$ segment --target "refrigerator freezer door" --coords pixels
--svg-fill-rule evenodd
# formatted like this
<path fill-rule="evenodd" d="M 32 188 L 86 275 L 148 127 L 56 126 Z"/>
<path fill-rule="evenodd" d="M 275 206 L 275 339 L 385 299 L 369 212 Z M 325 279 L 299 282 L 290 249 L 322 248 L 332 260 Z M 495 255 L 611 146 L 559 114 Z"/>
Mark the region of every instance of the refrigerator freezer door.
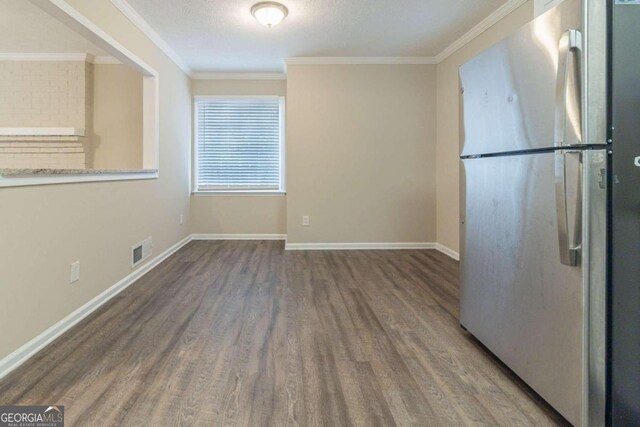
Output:
<path fill-rule="evenodd" d="M 578 0 L 566 0 L 557 7 L 549 11 L 462 66 L 460 72 L 463 93 L 464 129 L 465 139 L 462 151 L 463 156 L 519 151 L 554 147 L 555 141 L 554 129 L 557 92 L 560 88 L 566 104 L 566 126 L 563 126 L 565 145 L 582 145 L 580 86 L 582 53 L 582 2 Z M 563 35 L 573 29 L 579 37 L 578 49 L 562 49 Z M 563 81 L 558 81 L 558 64 L 565 65 L 562 70 Z"/>
<path fill-rule="evenodd" d="M 576 266 L 568 266 L 561 263 L 558 236 L 557 203 L 555 191 L 555 153 L 538 154 L 470 159 L 464 161 L 466 181 L 466 221 L 463 232 L 464 238 L 460 323 L 574 425 L 582 424 L 585 332 L 583 278 L 580 255 Z M 567 158 L 567 199 L 569 230 L 576 228 L 573 219 L 580 213 L 581 152 Z"/>
<path fill-rule="evenodd" d="M 640 4 L 617 1 L 614 6 L 613 21 L 613 53 L 612 76 L 613 89 L 612 104 L 613 148 L 612 217 L 612 237 L 611 258 L 612 272 L 611 295 L 611 364 L 612 422 L 614 426 L 640 426 L 640 119 L 640 81 L 638 74 L 640 67 L 640 53 L 637 36 L 640 19 Z"/>

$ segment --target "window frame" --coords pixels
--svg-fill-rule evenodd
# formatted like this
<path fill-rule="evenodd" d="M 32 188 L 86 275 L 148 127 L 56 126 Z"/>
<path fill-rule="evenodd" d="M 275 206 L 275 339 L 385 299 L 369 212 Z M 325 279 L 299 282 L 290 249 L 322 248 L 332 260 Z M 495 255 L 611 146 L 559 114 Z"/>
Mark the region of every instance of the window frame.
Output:
<path fill-rule="evenodd" d="M 273 95 L 259 96 L 245 95 L 227 96 L 207 95 L 205 96 L 194 96 L 193 109 L 193 139 L 192 172 L 191 176 L 192 180 L 192 194 L 209 195 L 279 195 L 286 194 L 285 180 L 286 148 L 285 140 L 286 102 L 285 97 L 280 95 Z M 279 189 L 240 188 L 220 189 L 200 189 L 198 181 L 198 169 L 199 165 L 198 152 L 198 129 L 199 125 L 198 120 L 198 112 L 199 104 L 215 101 L 259 101 L 262 100 L 277 100 L 279 103 Z"/>

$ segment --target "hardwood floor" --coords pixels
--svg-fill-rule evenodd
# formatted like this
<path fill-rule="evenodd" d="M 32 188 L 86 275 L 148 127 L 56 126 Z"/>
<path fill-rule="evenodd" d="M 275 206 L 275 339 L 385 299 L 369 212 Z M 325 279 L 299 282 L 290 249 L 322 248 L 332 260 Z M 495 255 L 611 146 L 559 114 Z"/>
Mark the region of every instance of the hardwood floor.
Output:
<path fill-rule="evenodd" d="M 435 251 L 336 251 L 284 252 L 282 242 L 229 242 L 193 241 L 59 339 L 0 383 L 0 404 L 64 404 L 67 425 L 348 426 L 560 425 L 564 422 L 458 327 L 458 263 Z"/>

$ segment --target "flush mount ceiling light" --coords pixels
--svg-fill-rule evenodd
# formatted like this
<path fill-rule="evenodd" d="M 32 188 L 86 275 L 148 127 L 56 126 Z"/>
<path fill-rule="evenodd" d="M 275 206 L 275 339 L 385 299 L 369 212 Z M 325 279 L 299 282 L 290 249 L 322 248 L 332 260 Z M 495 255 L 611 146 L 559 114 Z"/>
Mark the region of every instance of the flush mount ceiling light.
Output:
<path fill-rule="evenodd" d="M 275 2 L 268 1 L 266 2 L 261 2 L 254 5 L 251 9 L 252 14 L 258 22 L 270 28 L 280 23 L 288 14 L 288 9 L 282 4 Z"/>

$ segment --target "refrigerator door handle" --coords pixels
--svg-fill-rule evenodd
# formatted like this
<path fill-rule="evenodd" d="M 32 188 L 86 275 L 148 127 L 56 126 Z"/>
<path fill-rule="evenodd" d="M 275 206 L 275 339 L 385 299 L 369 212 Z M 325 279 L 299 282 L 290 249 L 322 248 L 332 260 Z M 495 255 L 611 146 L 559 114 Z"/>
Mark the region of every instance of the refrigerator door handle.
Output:
<path fill-rule="evenodd" d="M 560 257 L 561 263 L 568 266 L 577 266 L 579 261 L 579 253 L 581 249 L 582 229 L 582 202 L 583 194 L 582 183 L 583 153 L 580 151 L 560 150 L 555 153 L 555 179 L 556 201 L 556 209 Z M 567 186 L 567 156 L 572 155 L 578 156 L 579 166 L 579 172 L 576 180 L 577 184 L 577 191 L 574 212 L 573 236 L 570 232 Z"/>
<path fill-rule="evenodd" d="M 577 30 L 572 29 L 564 32 L 559 41 L 555 104 L 554 143 L 555 147 L 564 147 L 568 145 L 566 139 L 568 121 L 567 117 L 569 113 L 575 134 L 580 140 L 581 136 L 581 102 L 573 102 L 569 107 L 568 90 L 568 84 L 570 80 L 570 59 L 575 54 L 575 63 L 573 79 L 575 83 L 572 94 L 573 100 L 581 98 L 580 67 L 580 55 L 582 43 L 581 33 Z M 575 267 L 578 263 L 578 254 L 580 249 L 581 225 L 582 188 L 578 188 L 577 203 L 575 210 L 575 216 L 573 238 L 570 234 L 567 188 L 567 156 L 576 153 L 565 150 L 559 150 L 555 155 L 555 176 L 556 208 L 560 256 L 561 264 Z M 578 153 L 580 157 L 580 165 L 582 165 L 582 155 Z"/>
<path fill-rule="evenodd" d="M 572 88 L 575 92 L 573 95 L 579 100 L 581 97 L 580 68 L 580 55 L 582 43 L 582 37 L 580 31 L 572 29 L 565 32 L 561 37 L 559 43 L 555 101 L 554 144 L 557 147 L 562 147 L 566 145 L 567 117 L 568 110 L 567 87 L 569 81 L 570 63 L 570 59 L 573 54 L 576 58 L 573 78 L 576 85 Z M 572 118 L 571 125 L 577 128 L 581 128 L 581 102 L 572 103 L 572 109 L 570 112 Z M 581 134 L 580 129 L 575 129 L 577 137 L 581 139 Z"/>

